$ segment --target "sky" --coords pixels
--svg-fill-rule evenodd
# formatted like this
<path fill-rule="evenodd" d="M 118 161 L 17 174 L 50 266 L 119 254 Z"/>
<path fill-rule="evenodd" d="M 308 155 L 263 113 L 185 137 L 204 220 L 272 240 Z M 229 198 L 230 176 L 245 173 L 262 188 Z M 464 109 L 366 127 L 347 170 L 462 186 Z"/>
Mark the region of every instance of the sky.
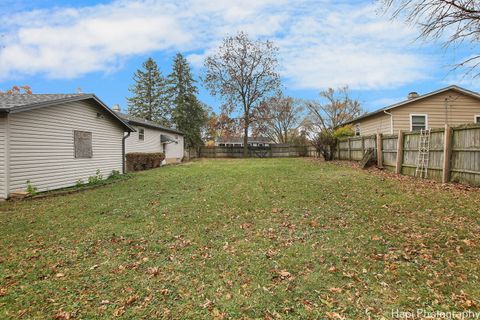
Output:
<path fill-rule="evenodd" d="M 453 65 L 472 55 L 476 49 L 466 44 L 444 48 L 440 41 L 417 40 L 420 31 L 398 19 L 394 21 L 384 14 L 377 1 L 275 0 L 161 0 L 125 0 L 109 1 L 87 0 L 66 1 L 40 0 L 0 0 L 0 90 L 7 90 L 13 85 L 29 85 L 34 93 L 71 93 L 80 88 L 82 92 L 95 94 L 109 106 L 119 104 L 125 111 L 133 74 L 148 57 L 155 59 L 164 75 L 170 73 L 173 56 L 178 52 L 183 53 L 189 61 L 197 78 L 204 72 L 203 65 L 204 58 L 215 51 L 222 39 L 243 30 L 252 38 L 273 41 L 279 48 L 279 69 L 285 94 L 299 99 L 316 99 L 320 91 L 330 87 L 349 86 L 352 97 L 359 100 L 367 112 L 404 100 L 409 92 L 415 91 L 421 94 L 454 84 L 473 90 L 480 90 L 480 81 L 453 69 Z M 199 82 L 200 99 L 218 112 L 222 99 L 210 95 Z"/>

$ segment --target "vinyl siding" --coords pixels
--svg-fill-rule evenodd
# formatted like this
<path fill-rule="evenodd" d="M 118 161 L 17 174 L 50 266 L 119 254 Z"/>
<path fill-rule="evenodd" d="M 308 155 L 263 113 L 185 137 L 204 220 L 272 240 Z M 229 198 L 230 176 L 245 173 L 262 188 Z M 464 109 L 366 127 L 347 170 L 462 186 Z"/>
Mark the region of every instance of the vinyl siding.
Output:
<path fill-rule="evenodd" d="M 358 122 L 360 125 L 360 134 L 365 136 L 366 135 L 370 135 L 378 133 L 391 133 L 391 119 L 390 115 L 384 114 L 379 114 L 353 123 L 354 127 Z"/>
<path fill-rule="evenodd" d="M 400 130 L 410 131 L 410 114 L 427 114 L 428 118 L 428 128 L 443 128 L 446 123 L 452 126 L 473 123 L 476 115 L 480 115 L 480 100 L 454 90 L 450 90 L 389 110 L 393 115 L 393 128 L 394 134 Z M 368 135 L 377 133 L 391 133 L 390 128 L 390 115 L 382 113 L 352 123 L 352 125 L 359 123 L 360 127 L 361 135 Z M 446 98 L 448 104 L 447 113 L 445 110 L 445 102 Z"/>
<path fill-rule="evenodd" d="M 170 143 L 166 145 L 165 153 L 166 157 L 166 162 L 169 163 L 176 163 L 181 162 L 181 161 L 184 156 L 184 137 L 179 135 L 178 136 L 178 143 Z M 176 136 L 171 134 L 170 134 L 172 136 Z"/>
<path fill-rule="evenodd" d="M 450 90 L 391 110 L 394 117 L 394 128 L 395 132 L 402 130 L 410 131 L 410 114 L 428 114 L 428 128 L 443 128 L 447 123 L 453 126 L 457 126 L 474 122 L 474 115 L 480 114 L 480 100 L 476 99 L 453 90 Z M 445 104 L 445 99 L 447 99 L 448 107 L 446 113 Z"/>
<path fill-rule="evenodd" d="M 160 130 L 156 130 L 149 128 L 137 126 L 133 126 L 136 132 L 132 132 L 126 140 L 126 153 L 139 152 L 163 152 L 162 146 L 160 140 L 160 136 L 162 132 Z M 143 141 L 139 139 L 139 128 L 143 128 L 145 133 Z"/>
<path fill-rule="evenodd" d="M 130 136 L 126 140 L 126 153 L 137 152 L 165 152 L 166 162 L 171 163 L 180 162 L 184 155 L 184 140 L 183 136 L 174 134 L 172 133 L 139 126 L 134 127 L 137 132 L 132 132 Z M 160 140 L 160 134 L 168 135 L 174 138 L 178 136 L 178 143 L 167 143 L 164 151 Z M 138 129 L 143 127 L 145 134 L 145 138 L 143 141 L 138 139 L 139 135 Z"/>
<path fill-rule="evenodd" d="M 25 190 L 27 179 L 40 191 L 50 190 L 74 185 L 80 179 L 86 182 L 89 176 L 94 176 L 98 168 L 105 179 L 114 170 L 122 171 L 122 140 L 124 129 L 113 117 L 90 102 L 82 101 L 67 104 L 42 108 L 18 113 L 10 114 L 10 192 L 17 190 Z M 93 157 L 85 159 L 74 159 L 74 130 L 92 132 L 92 143 Z M 96 117 L 100 111 L 102 117 Z"/>
<path fill-rule="evenodd" d="M 6 183 L 6 126 L 7 120 L 6 115 L 4 116 L 0 115 L 0 199 L 4 199 L 7 197 L 5 185 Z"/>

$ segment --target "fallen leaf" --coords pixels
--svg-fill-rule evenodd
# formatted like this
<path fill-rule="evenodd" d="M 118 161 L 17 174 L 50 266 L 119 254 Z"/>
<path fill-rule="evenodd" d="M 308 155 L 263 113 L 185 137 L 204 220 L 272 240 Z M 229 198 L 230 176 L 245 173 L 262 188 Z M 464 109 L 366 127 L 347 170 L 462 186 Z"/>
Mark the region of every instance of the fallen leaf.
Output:
<path fill-rule="evenodd" d="M 137 295 L 132 295 L 134 296 L 130 296 L 126 301 L 125 304 L 128 305 L 129 305 L 133 303 L 138 300 L 139 296 Z"/>
<path fill-rule="evenodd" d="M 54 319 L 67 319 L 65 320 L 71 319 L 71 314 L 69 312 L 63 311 L 59 311 L 54 315 Z"/>
<path fill-rule="evenodd" d="M 113 314 L 115 317 L 119 317 L 123 315 L 125 312 L 125 308 L 126 307 L 122 306 L 114 310 Z"/>
<path fill-rule="evenodd" d="M 333 287 L 329 289 L 330 292 L 335 293 L 341 293 L 342 291 L 342 289 L 337 287 Z"/>

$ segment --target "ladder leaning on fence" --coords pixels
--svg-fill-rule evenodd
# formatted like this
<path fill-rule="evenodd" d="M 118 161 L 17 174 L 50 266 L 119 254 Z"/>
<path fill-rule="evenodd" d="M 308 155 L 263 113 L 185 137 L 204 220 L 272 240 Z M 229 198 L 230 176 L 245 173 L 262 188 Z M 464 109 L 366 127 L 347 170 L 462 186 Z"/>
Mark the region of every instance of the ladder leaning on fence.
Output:
<path fill-rule="evenodd" d="M 417 177 L 423 178 L 427 178 L 428 169 L 429 163 L 430 141 L 430 129 L 425 130 L 420 130 L 419 143 L 419 149 L 417 159 L 417 165 L 415 175 Z"/>

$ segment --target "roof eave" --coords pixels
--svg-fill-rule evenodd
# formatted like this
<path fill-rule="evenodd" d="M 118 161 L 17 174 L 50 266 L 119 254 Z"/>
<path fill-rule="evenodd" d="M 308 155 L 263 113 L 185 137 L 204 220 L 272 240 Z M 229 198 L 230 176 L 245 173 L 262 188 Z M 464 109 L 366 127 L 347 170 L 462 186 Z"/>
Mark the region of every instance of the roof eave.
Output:
<path fill-rule="evenodd" d="M 393 104 L 375 111 L 369 113 L 337 126 L 336 128 L 344 126 L 364 119 L 378 114 L 383 113 L 392 109 L 403 106 L 410 103 L 415 102 L 446 91 L 451 90 L 455 90 L 480 100 L 480 94 L 467 89 L 462 88 L 456 85 L 452 85 L 447 87 L 436 90 L 409 100 L 405 100 L 395 104 Z"/>
<path fill-rule="evenodd" d="M 78 96 L 65 98 L 42 102 L 35 103 L 17 107 L 13 108 L 3 109 L 7 111 L 0 110 L 0 112 L 9 113 L 15 113 L 27 111 L 49 106 L 59 105 L 59 104 L 85 100 L 92 99 L 104 109 L 112 115 L 116 119 L 121 122 L 123 126 L 127 129 L 127 132 L 135 132 L 135 129 L 133 128 L 126 122 L 117 115 L 100 100 L 96 95 L 92 94 L 84 94 Z"/>
<path fill-rule="evenodd" d="M 139 126 L 146 127 L 161 131 L 177 134 L 184 136 L 184 133 L 180 131 L 173 129 L 160 127 L 155 125 L 156 124 L 149 124 L 144 122 L 132 120 L 131 119 L 129 120 L 125 120 L 130 124 L 131 124 Z"/>

